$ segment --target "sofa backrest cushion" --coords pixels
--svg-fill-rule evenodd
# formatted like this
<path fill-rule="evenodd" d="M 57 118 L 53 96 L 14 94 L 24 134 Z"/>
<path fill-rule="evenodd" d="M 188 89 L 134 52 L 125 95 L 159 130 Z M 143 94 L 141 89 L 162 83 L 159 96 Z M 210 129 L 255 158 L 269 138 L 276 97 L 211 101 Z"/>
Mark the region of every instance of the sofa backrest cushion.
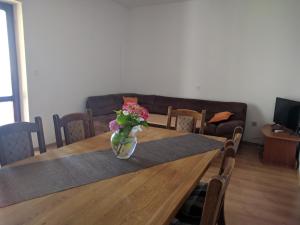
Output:
<path fill-rule="evenodd" d="M 88 97 L 86 104 L 86 108 L 88 108 L 92 110 L 94 116 L 106 115 L 114 113 L 114 110 L 122 109 L 121 108 L 124 102 L 123 97 L 137 97 L 138 99 L 138 104 L 139 104 L 144 107 L 151 112 L 153 108 L 154 104 L 154 100 L 155 96 L 153 95 L 142 95 L 134 93 L 122 93 L 120 94 L 113 94 L 109 95 L 99 96 Z"/>
<path fill-rule="evenodd" d="M 211 119 L 214 115 L 216 113 L 227 111 L 228 111 L 234 114 L 230 117 L 230 120 L 240 120 L 244 121 L 246 120 L 247 104 L 243 103 L 233 102 L 228 102 L 208 101 L 204 101 L 206 106 L 207 112 L 206 116 L 207 115 L 206 119 L 207 121 Z"/>
<path fill-rule="evenodd" d="M 98 96 L 88 97 L 86 104 L 86 108 L 92 110 L 93 116 L 97 116 L 110 114 L 114 113 L 114 110 L 118 109 L 117 105 L 113 97 L 113 95 L 104 95 L 102 96 Z"/>
<path fill-rule="evenodd" d="M 178 107 L 178 102 L 179 98 L 168 97 L 162 96 L 155 96 L 154 101 L 154 103 L 152 111 L 149 112 L 159 114 L 164 114 L 164 115 L 168 113 L 168 107 L 171 106 L 175 109 L 179 108 Z"/>
<path fill-rule="evenodd" d="M 155 100 L 152 113 L 167 114 L 168 106 L 173 106 L 174 109 L 178 108 L 195 110 L 200 112 L 205 109 L 206 111 L 206 121 L 209 121 L 213 117 L 215 113 L 226 111 L 232 112 L 233 116 L 229 120 L 239 120 L 246 121 L 247 104 L 243 103 L 235 102 L 229 102 L 213 101 L 194 99 L 175 98 L 171 97 L 155 96 Z"/>
<path fill-rule="evenodd" d="M 206 121 L 208 121 L 212 118 L 214 114 L 219 112 L 228 111 L 235 114 L 229 120 L 240 120 L 245 121 L 246 119 L 247 106 L 245 103 L 233 102 L 210 101 L 206 100 L 193 99 L 189 99 L 169 97 L 152 95 L 144 95 L 133 93 L 122 93 L 120 94 L 105 95 L 103 96 L 89 97 L 86 104 L 86 107 L 92 109 L 93 116 L 105 115 L 113 113 L 113 111 L 121 108 L 123 104 L 123 97 L 137 97 L 140 105 L 148 109 L 150 113 L 163 114 L 167 114 L 168 106 L 173 106 L 174 109 L 180 108 L 187 109 L 195 110 L 201 112 L 204 108 L 206 111 Z"/>

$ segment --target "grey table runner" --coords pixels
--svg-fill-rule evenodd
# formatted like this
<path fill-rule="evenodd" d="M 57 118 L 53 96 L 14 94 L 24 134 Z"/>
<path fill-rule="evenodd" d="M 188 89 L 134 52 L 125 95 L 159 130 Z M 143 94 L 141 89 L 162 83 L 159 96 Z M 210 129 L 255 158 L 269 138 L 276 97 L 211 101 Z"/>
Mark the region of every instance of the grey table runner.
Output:
<path fill-rule="evenodd" d="M 52 160 L 37 162 L 20 166 L 0 169 L 0 207 L 5 207 L 9 205 L 32 199 L 76 187 L 84 185 L 128 173 L 133 172 L 163 163 L 169 162 L 222 147 L 223 143 L 195 134 L 189 134 L 187 135 L 157 140 L 138 144 L 134 156 L 128 160 L 118 160 L 110 149 L 103 151 L 98 151 L 69 156 Z"/>

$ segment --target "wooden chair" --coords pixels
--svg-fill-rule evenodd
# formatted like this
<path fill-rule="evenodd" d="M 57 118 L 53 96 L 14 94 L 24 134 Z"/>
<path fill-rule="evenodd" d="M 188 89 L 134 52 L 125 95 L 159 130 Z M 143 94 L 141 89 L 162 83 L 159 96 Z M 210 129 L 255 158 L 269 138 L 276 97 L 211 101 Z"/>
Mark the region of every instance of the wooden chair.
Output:
<path fill-rule="evenodd" d="M 235 159 L 233 158 L 228 158 L 224 171 L 222 174 L 216 177 L 212 178 L 212 179 L 209 183 L 207 192 L 203 209 L 201 221 L 200 225 L 215 225 L 218 221 L 218 225 L 221 225 L 219 218 L 220 212 L 223 207 L 224 209 L 224 205 L 225 193 L 229 184 L 230 179 L 234 168 L 235 163 Z"/>
<path fill-rule="evenodd" d="M 241 127 L 236 127 L 234 131 L 233 137 L 231 140 L 227 140 L 224 145 L 223 158 L 222 156 L 221 165 L 219 171 L 219 175 L 222 175 L 224 172 L 229 159 L 234 158 L 236 157 L 237 151 L 242 138 L 243 128 Z M 224 201 L 220 209 L 218 225 L 224 225 L 226 224 L 225 220 Z M 202 184 L 201 183 L 201 181 L 199 185 L 203 185 L 203 183 Z"/>
<path fill-rule="evenodd" d="M 219 172 L 218 174 L 221 175 L 223 174 L 225 170 L 229 160 L 236 157 L 237 149 L 241 140 L 242 136 L 243 135 L 239 135 L 242 134 L 243 130 L 239 128 L 238 131 L 240 132 L 234 132 L 233 139 L 231 140 L 227 140 L 224 145 L 224 149 L 220 167 Z M 220 209 L 218 225 L 224 225 L 226 224 L 225 220 L 224 203 L 225 202 L 223 202 Z M 200 190 L 201 188 L 202 192 L 201 195 L 206 195 L 207 189 L 208 184 L 202 181 L 201 181 L 196 188 L 196 189 Z"/>
<path fill-rule="evenodd" d="M 58 148 L 63 146 L 63 140 L 62 135 L 61 128 L 63 128 L 65 140 L 65 144 L 68 145 L 81 140 L 91 137 L 95 136 L 95 132 L 93 122 L 92 115 L 90 111 L 86 112 L 88 113 L 75 113 L 66 115 L 61 118 L 56 114 L 53 117 L 55 131 L 56 143 Z"/>
<path fill-rule="evenodd" d="M 224 203 L 225 193 L 229 183 L 235 163 L 235 158 L 230 157 L 227 162 L 223 173 L 215 177 L 211 178 L 207 186 L 207 189 L 204 197 L 198 194 L 202 191 L 195 189 L 191 195 L 192 197 L 194 194 L 194 198 L 188 198 L 194 200 L 194 202 L 198 200 L 199 196 L 204 198 L 202 212 L 199 208 L 198 216 L 188 214 L 181 208 L 175 219 L 171 223 L 171 225 L 215 225 L 217 224 L 220 225 L 224 224 L 220 220 L 220 214 L 223 207 L 224 209 Z M 190 200 L 188 210 L 193 210 L 193 203 Z M 182 207 L 186 207 L 185 205 Z"/>
<path fill-rule="evenodd" d="M 182 207 L 182 211 L 185 211 L 185 214 L 188 214 L 193 217 L 197 217 L 199 220 L 201 215 L 198 212 L 202 211 L 203 209 L 205 197 L 207 193 L 208 183 L 209 182 L 201 181 L 196 187 L 191 195 L 188 199 L 183 205 Z M 235 151 L 232 145 L 228 145 L 223 152 L 223 156 L 221 164 L 218 175 L 222 175 L 224 172 L 229 161 L 236 156 Z M 224 201 L 221 206 L 219 215 L 219 219 L 218 223 L 221 225 L 225 225 L 224 203 Z M 194 208 L 193 212 L 189 212 L 190 208 Z M 225 147 L 226 145 L 227 141 L 224 145 Z"/>
<path fill-rule="evenodd" d="M 234 150 L 235 148 L 235 152 L 236 154 L 240 145 L 240 143 L 242 139 L 243 132 L 243 128 L 241 127 L 236 127 L 234 130 L 233 134 L 232 139 L 228 140 L 226 143 L 227 146 L 233 146 Z"/>
<path fill-rule="evenodd" d="M 36 117 L 34 123 L 26 122 L 22 122 L 5 125 L 0 127 L 0 162 L 1 166 L 3 166 L 14 162 L 20 160 L 34 156 L 34 151 L 32 139 L 32 133 L 37 133 L 38 144 L 40 153 L 46 152 L 46 149 L 43 128 L 42 121 L 41 117 Z"/>
<path fill-rule="evenodd" d="M 234 131 L 232 139 L 226 141 L 224 145 L 224 147 L 225 151 L 224 151 L 222 159 L 220 168 L 219 173 L 220 174 L 223 172 L 225 167 L 226 161 L 229 157 L 231 157 L 235 158 L 241 141 L 243 132 L 243 128 L 241 127 L 236 127 Z"/>
<path fill-rule="evenodd" d="M 204 133 L 206 110 L 202 110 L 202 112 L 200 113 L 196 111 L 187 109 L 173 109 L 171 105 L 170 107 L 169 105 L 168 110 L 167 129 L 171 129 L 172 123 L 172 118 L 175 117 L 175 130 L 182 132 L 191 132 L 195 133 L 196 131 L 196 127 L 198 119 L 200 122 L 200 128 L 199 132 L 202 134 Z"/>
<path fill-rule="evenodd" d="M 244 131 L 243 127 L 237 126 L 239 127 L 237 127 L 234 129 L 233 138 L 232 138 L 235 144 L 236 149 L 238 149 L 240 145 L 241 139 L 242 141 L 243 131 Z"/>

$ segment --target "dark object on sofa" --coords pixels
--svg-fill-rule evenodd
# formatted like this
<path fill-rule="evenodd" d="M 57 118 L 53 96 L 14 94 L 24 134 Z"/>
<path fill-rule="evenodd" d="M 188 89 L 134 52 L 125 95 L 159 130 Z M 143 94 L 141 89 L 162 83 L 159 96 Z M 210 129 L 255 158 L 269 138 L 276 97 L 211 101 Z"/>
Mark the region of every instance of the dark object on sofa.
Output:
<path fill-rule="evenodd" d="M 204 108 L 206 111 L 206 121 L 209 121 L 215 113 L 226 111 L 234 112 L 234 115 L 227 121 L 216 124 L 207 123 L 204 133 L 210 135 L 221 136 L 231 138 L 235 127 L 240 126 L 244 128 L 246 118 L 247 106 L 245 103 L 213 101 L 194 99 L 190 99 L 150 95 L 146 95 L 131 93 L 125 93 L 123 94 L 115 94 L 100 96 L 88 97 L 86 104 L 86 108 L 92 110 L 96 133 L 105 132 L 109 130 L 108 123 L 115 118 L 114 110 L 121 109 L 123 102 L 123 96 L 130 97 L 137 97 L 139 104 L 148 109 L 150 113 L 167 115 L 169 106 L 171 106 L 175 109 L 181 108 L 182 109 L 189 109 L 201 112 Z"/>

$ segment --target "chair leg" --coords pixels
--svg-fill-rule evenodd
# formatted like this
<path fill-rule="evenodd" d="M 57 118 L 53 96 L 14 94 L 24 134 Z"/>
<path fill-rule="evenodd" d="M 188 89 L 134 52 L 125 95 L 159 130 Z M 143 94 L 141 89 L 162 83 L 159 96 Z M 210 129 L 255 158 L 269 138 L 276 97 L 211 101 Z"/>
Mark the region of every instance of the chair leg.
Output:
<path fill-rule="evenodd" d="M 224 204 L 223 202 L 221 207 L 219 216 L 218 221 L 218 225 L 226 225 L 225 220 L 224 208 Z"/>

